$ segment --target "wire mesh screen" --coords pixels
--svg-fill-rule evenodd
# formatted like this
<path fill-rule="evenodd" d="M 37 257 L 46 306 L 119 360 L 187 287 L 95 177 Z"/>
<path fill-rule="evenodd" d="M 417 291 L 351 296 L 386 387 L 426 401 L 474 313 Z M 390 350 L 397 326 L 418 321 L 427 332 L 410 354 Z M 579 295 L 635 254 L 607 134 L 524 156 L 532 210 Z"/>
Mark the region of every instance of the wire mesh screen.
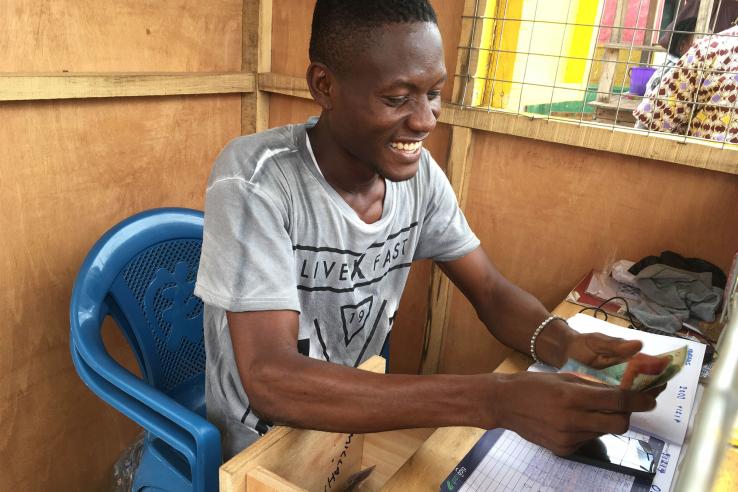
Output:
<path fill-rule="evenodd" d="M 566 120 L 611 127 L 627 127 L 650 135 L 671 134 L 690 140 L 706 140 L 735 149 L 738 142 L 738 41 L 738 0 L 473 0 L 466 3 L 462 26 L 462 41 L 456 73 L 454 103 L 462 106 Z"/>

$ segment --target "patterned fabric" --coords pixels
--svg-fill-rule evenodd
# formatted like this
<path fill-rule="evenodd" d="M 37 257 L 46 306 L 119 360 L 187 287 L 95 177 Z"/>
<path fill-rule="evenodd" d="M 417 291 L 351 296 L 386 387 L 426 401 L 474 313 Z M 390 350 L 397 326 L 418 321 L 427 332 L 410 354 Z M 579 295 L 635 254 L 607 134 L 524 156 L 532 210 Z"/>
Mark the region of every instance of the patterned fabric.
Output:
<path fill-rule="evenodd" d="M 664 62 L 649 79 L 646 85 L 645 97 L 650 97 L 658 88 L 663 78 L 670 73 L 673 68 L 678 62 L 679 58 L 668 53 Z"/>
<path fill-rule="evenodd" d="M 658 89 L 648 97 L 644 99 L 634 113 L 636 120 L 648 129 L 709 139 L 721 142 L 738 143 L 738 107 L 736 103 L 738 96 L 738 25 L 723 32 L 705 37 L 692 46 L 671 71 L 663 79 Z"/>

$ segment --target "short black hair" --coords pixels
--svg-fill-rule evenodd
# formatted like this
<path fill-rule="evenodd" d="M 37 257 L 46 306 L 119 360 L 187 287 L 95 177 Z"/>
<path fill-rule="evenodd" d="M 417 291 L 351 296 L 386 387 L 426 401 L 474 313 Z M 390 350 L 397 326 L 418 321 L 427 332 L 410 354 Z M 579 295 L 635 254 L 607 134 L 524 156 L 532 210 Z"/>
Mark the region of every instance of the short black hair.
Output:
<path fill-rule="evenodd" d="M 317 0 L 313 15 L 309 54 L 311 62 L 319 62 L 336 71 L 344 71 L 357 49 L 368 49 L 370 45 L 368 36 L 373 29 L 389 24 L 401 23 L 429 22 L 437 25 L 437 15 L 428 0 Z"/>
<path fill-rule="evenodd" d="M 692 17 L 692 18 L 685 19 L 677 23 L 674 28 L 668 48 L 670 54 L 678 58 L 682 56 L 679 50 L 683 42 L 693 35 L 696 27 L 696 18 Z"/>

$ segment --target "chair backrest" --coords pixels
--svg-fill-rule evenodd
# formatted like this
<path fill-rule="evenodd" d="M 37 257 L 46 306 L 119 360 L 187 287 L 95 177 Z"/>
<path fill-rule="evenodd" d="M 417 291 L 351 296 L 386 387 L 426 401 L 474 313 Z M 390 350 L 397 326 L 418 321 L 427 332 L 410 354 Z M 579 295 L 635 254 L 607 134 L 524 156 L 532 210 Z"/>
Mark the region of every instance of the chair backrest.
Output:
<path fill-rule="evenodd" d="M 198 268 L 202 239 L 203 214 L 195 210 L 170 208 L 152 210 L 138 214 L 122 222 L 106 233 L 93 248 L 81 270 L 75 290 L 86 292 L 90 302 L 101 302 L 102 307 L 97 316 L 101 321 L 107 313 L 116 321 L 134 351 L 143 377 L 150 384 L 189 408 L 204 414 L 204 380 L 205 358 L 203 334 L 203 304 L 193 293 Z"/>

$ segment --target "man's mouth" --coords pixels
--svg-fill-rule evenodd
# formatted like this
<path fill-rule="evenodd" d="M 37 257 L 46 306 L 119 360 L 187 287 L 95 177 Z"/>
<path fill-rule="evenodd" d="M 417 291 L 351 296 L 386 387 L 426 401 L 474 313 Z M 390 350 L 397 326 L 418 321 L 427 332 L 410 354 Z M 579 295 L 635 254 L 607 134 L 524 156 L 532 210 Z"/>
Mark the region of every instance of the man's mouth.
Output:
<path fill-rule="evenodd" d="M 416 142 L 391 142 L 390 145 L 393 148 L 404 153 L 411 154 L 417 153 L 422 146 L 422 141 L 418 141 Z"/>

